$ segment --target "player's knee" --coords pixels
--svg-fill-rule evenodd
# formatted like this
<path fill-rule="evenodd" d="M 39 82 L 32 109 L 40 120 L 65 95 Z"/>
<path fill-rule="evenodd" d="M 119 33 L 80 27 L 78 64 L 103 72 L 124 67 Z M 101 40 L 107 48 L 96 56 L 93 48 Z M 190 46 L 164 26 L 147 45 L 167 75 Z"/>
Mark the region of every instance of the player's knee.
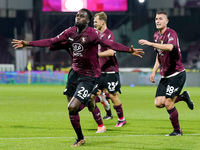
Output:
<path fill-rule="evenodd" d="M 165 100 L 165 106 L 167 110 L 169 110 L 173 108 L 174 106 L 174 101 L 173 103 L 172 99 L 168 98 Z"/>
<path fill-rule="evenodd" d="M 156 100 L 154 104 L 157 108 L 161 108 L 165 107 L 165 105 L 157 101 Z"/>
<path fill-rule="evenodd" d="M 166 106 L 163 104 L 159 104 L 161 105 L 154 105 L 158 108 L 162 108 Z"/>
<path fill-rule="evenodd" d="M 71 114 L 72 113 L 76 112 L 77 108 L 76 107 L 72 105 L 68 105 L 68 110 Z"/>
<path fill-rule="evenodd" d="M 154 103 L 154 104 L 157 108 L 161 108 L 165 107 L 165 97 L 163 96 L 158 96 L 160 97 L 156 97 Z"/>

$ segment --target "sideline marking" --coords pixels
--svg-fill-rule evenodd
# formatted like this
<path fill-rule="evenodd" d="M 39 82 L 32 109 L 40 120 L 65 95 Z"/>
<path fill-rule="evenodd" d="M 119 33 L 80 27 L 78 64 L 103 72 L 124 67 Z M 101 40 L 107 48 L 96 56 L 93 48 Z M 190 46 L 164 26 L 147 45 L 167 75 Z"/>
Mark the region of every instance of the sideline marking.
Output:
<path fill-rule="evenodd" d="M 165 135 L 157 134 L 148 134 L 150 135 L 146 134 L 145 135 L 127 135 L 113 136 L 84 136 L 87 138 L 92 138 L 96 137 L 100 138 L 111 137 L 131 137 L 132 136 L 132 137 L 136 136 L 134 137 L 139 136 L 164 136 L 165 138 Z M 0 138 L 0 140 L 6 139 L 10 140 L 8 139 L 53 139 L 56 138 L 54 139 L 58 138 L 62 138 L 60 139 L 65 138 L 76 138 L 74 137 L 20 137 L 18 138 Z M 183 135 L 192 136 L 199 136 L 200 134 L 200 133 L 195 133 L 197 134 L 185 134 Z"/>

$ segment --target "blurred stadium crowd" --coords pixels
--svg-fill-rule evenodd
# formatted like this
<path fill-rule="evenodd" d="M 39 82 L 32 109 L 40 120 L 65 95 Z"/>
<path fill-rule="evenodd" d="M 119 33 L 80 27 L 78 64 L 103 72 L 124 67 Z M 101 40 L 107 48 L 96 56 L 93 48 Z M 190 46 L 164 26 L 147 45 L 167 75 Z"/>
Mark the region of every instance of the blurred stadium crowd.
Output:
<path fill-rule="evenodd" d="M 108 26 L 114 33 L 117 42 L 122 43 L 128 46 L 132 44 L 136 47 L 140 47 L 143 48 L 146 53 L 143 59 L 137 58 L 133 59 L 133 57 L 121 53 L 117 55 L 120 67 L 153 67 L 154 63 L 155 52 L 147 47 L 138 46 L 137 40 L 143 38 L 152 41 L 153 38 L 153 34 L 156 30 L 154 23 L 154 16 L 157 11 L 162 10 L 166 11 L 169 15 L 170 18 L 169 27 L 176 30 L 180 39 L 180 45 L 184 64 L 187 69 L 200 69 L 200 30 L 199 26 L 200 22 L 200 2 L 197 0 L 171 0 L 167 1 L 163 0 L 158 0 L 144 1 L 144 3 L 140 3 L 137 1 L 127 0 L 128 11 L 118 12 L 106 12 L 108 16 Z M 0 3 L 0 20 L 1 24 L 0 33 L 0 64 L 12 64 L 16 65 L 18 60 L 24 58 L 17 58 L 16 52 L 10 43 L 13 38 L 29 40 L 35 40 L 54 37 L 70 26 L 73 26 L 75 14 L 75 12 L 42 12 L 42 0 L 31 0 L 26 0 L 25 8 L 18 8 L 14 9 L 8 5 L 10 5 L 8 0 L 5 8 L 3 6 L 3 0 Z M 71 59 L 65 50 L 51 52 L 46 48 L 27 48 L 28 53 L 25 62 L 31 60 L 32 70 L 64 70 L 71 66 Z M 18 71 L 26 70 L 27 63 L 23 62 L 22 67 L 18 67 Z M 15 4 L 11 4 L 17 6 L 17 0 Z M 32 4 L 28 6 L 28 1 Z M 21 3 L 25 0 L 21 0 L 20 3 Z"/>

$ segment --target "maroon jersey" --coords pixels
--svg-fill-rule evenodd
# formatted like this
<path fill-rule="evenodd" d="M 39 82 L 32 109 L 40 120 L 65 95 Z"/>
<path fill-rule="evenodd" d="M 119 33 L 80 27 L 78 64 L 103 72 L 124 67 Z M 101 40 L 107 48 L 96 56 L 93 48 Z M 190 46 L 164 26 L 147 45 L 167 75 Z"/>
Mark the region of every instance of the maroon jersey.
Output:
<path fill-rule="evenodd" d="M 184 65 L 183 67 L 182 60 L 181 51 L 179 45 L 179 41 L 177 35 L 175 31 L 169 28 L 167 28 L 167 29 L 161 36 L 157 30 L 154 35 L 154 40 L 156 43 L 165 44 L 173 44 L 174 46 L 172 51 L 165 51 L 158 49 L 155 48 L 156 53 L 157 51 L 159 61 L 161 65 L 161 69 L 160 72 L 161 76 L 167 76 L 171 75 L 176 72 L 180 72 L 184 70 Z"/>
<path fill-rule="evenodd" d="M 118 64 L 117 59 L 115 54 L 114 56 L 106 57 L 101 57 L 99 58 L 99 62 L 101 69 L 102 72 L 111 72 L 116 71 L 114 72 L 119 72 L 118 68 Z M 113 33 L 108 29 L 106 29 L 103 34 L 105 35 L 105 37 L 111 41 L 115 41 L 115 39 Z M 101 46 L 99 43 L 98 47 L 98 51 L 101 52 L 108 50 L 109 48 L 105 46 Z"/>
<path fill-rule="evenodd" d="M 64 49 L 68 52 L 72 59 L 73 59 L 73 53 L 72 48 L 69 43 L 65 42 L 60 43 L 62 44 L 53 45 L 48 48 L 52 51 L 54 51 Z"/>
<path fill-rule="evenodd" d="M 70 47 L 72 47 L 73 55 L 73 60 L 72 67 L 77 73 L 88 76 L 93 76 L 97 77 L 100 76 L 100 68 L 98 60 L 98 44 L 101 44 L 102 46 L 106 46 L 112 49 L 125 52 L 129 52 L 129 47 L 127 47 L 121 44 L 113 42 L 107 39 L 104 34 L 101 34 L 100 32 L 93 28 L 89 27 L 87 27 L 85 31 L 81 33 L 77 33 L 77 27 L 74 26 L 64 31 L 59 35 L 54 38 L 35 41 L 34 41 L 29 42 L 30 47 L 31 46 L 50 47 L 49 46 L 53 47 L 56 45 L 62 44 L 64 42 L 69 43 Z"/>

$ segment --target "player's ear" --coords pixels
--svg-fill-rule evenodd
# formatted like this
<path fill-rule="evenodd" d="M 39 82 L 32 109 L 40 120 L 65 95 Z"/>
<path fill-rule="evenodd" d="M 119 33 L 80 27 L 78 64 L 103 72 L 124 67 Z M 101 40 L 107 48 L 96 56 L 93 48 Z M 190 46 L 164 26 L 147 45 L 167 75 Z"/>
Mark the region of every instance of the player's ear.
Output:
<path fill-rule="evenodd" d="M 103 26 L 105 23 L 105 21 L 104 20 L 101 21 L 102 23 Z"/>
<path fill-rule="evenodd" d="M 88 25 L 90 21 L 87 17 L 87 23 Z"/>
<path fill-rule="evenodd" d="M 169 19 L 167 19 L 166 24 L 170 23 L 169 22 Z"/>

